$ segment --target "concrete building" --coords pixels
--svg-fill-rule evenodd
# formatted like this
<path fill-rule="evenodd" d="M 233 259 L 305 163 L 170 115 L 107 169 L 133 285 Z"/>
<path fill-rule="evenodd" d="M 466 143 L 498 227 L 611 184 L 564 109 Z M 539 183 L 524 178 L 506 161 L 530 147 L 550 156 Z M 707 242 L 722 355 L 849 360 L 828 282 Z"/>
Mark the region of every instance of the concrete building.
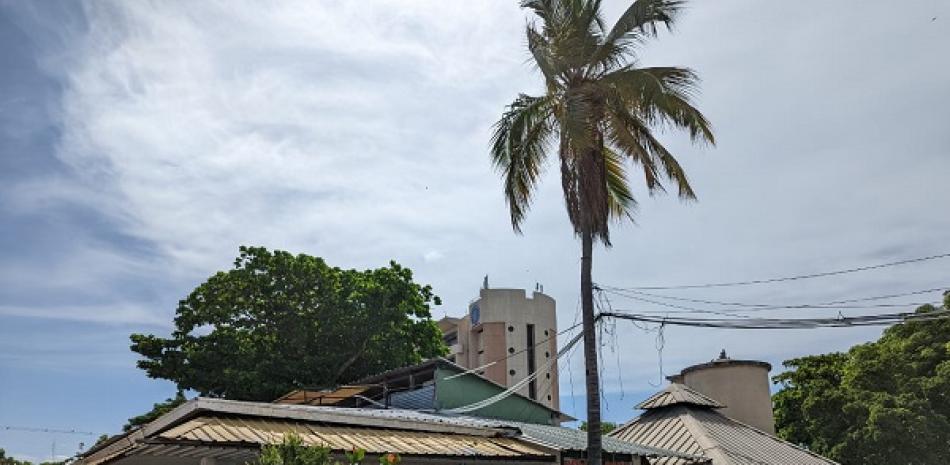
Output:
<path fill-rule="evenodd" d="M 667 377 L 671 382 L 684 385 L 723 404 L 722 414 L 770 434 L 775 434 L 774 421 L 770 390 L 769 372 L 772 365 L 761 361 L 730 359 L 723 350 L 718 358 L 709 362 L 686 367 L 679 374 Z"/>
<path fill-rule="evenodd" d="M 438 323 L 450 348 L 449 360 L 468 369 L 486 367 L 478 373 L 502 386 L 512 386 L 537 371 L 538 377 L 518 391 L 521 395 L 539 402 L 555 411 L 559 410 L 556 305 L 553 298 L 537 291 L 528 296 L 524 289 L 489 289 L 486 283 L 478 298 L 469 305 L 467 315 L 461 318 L 445 317 Z"/>

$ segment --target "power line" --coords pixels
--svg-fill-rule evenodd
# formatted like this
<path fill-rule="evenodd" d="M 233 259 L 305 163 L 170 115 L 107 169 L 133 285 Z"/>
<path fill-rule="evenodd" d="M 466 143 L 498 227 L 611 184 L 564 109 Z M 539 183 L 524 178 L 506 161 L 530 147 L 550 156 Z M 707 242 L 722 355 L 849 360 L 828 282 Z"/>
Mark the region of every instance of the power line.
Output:
<path fill-rule="evenodd" d="M 444 379 L 448 380 L 479 372 L 502 361 L 504 361 L 526 352 L 532 348 L 536 348 L 544 344 L 558 336 L 562 335 L 576 328 L 582 324 L 576 322 L 574 325 L 546 338 L 535 344 L 519 351 L 513 352 L 506 356 L 477 367 L 469 369 L 460 373 L 450 376 Z"/>
<path fill-rule="evenodd" d="M 939 310 L 934 312 L 922 313 L 896 313 L 872 315 L 865 315 L 853 317 L 787 319 L 717 319 L 657 317 L 648 315 L 612 312 L 608 313 L 602 313 L 601 316 L 655 324 L 712 328 L 739 329 L 810 329 L 826 327 L 850 327 L 887 325 L 910 322 L 950 319 L 950 310 Z"/>
<path fill-rule="evenodd" d="M 708 288 L 762 284 L 773 283 L 840 275 L 889 267 L 945 258 L 950 257 L 950 252 L 941 254 L 909 259 L 886 263 L 832 271 L 808 274 L 776 278 L 743 281 L 680 285 L 658 286 L 638 286 L 626 288 L 618 288 L 628 290 L 660 290 L 683 289 Z"/>
<path fill-rule="evenodd" d="M 731 312 L 752 312 L 785 309 L 856 309 L 917 307 L 923 305 L 939 303 L 940 302 L 920 302 L 849 305 L 853 303 L 873 301 L 905 296 L 916 295 L 944 290 L 944 288 L 934 288 L 904 293 L 824 302 L 812 304 L 792 304 L 788 305 L 760 304 L 741 302 L 732 302 L 654 294 L 633 290 L 619 290 L 609 286 L 597 289 L 622 297 L 658 305 L 685 310 L 694 313 L 707 313 L 728 316 L 744 317 Z M 743 307 L 735 309 L 714 310 L 702 309 L 652 300 L 641 296 L 646 296 L 661 299 L 713 305 Z"/>
<path fill-rule="evenodd" d="M 96 436 L 100 434 L 91 432 L 72 429 L 41 428 L 35 427 L 12 426 L 6 425 L 0 425 L 0 429 L 11 431 L 17 431 L 39 433 L 71 434 L 79 435 Z"/>
<path fill-rule="evenodd" d="M 474 402 L 470 404 L 454 408 L 443 410 L 448 413 L 466 413 L 486 407 L 496 403 L 514 394 L 539 376 L 540 371 L 536 370 L 535 372 L 527 376 L 518 382 L 499 393 L 482 400 Z M 583 333 L 581 332 L 571 339 L 563 348 L 559 350 L 554 358 L 547 363 L 546 367 L 549 372 L 552 364 L 556 364 L 559 359 L 564 356 L 581 340 Z"/>

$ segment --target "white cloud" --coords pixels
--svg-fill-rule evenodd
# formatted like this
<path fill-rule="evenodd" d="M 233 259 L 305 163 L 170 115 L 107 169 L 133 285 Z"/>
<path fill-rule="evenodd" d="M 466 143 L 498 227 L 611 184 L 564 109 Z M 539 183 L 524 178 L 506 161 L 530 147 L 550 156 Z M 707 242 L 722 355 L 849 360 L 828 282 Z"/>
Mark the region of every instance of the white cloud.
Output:
<path fill-rule="evenodd" d="M 558 299 L 561 325 L 574 319 L 577 297 L 578 250 L 565 219 L 555 172 L 547 174 L 522 236 L 512 235 L 497 176 L 490 169 L 486 153 L 489 127 L 515 93 L 536 91 L 540 83 L 525 63 L 523 16 L 516 3 L 427 1 L 285 2 L 265 8 L 250 2 L 88 2 L 88 32 L 70 44 L 61 72 L 65 85 L 59 158 L 75 170 L 78 180 L 23 185 L 10 200 L 25 209 L 46 209 L 59 198 L 91 208 L 118 224 L 121 233 L 147 243 L 157 251 L 153 258 L 124 260 L 94 249 L 87 258 L 61 261 L 64 281 L 109 287 L 108 278 L 128 271 L 142 279 L 160 274 L 180 285 L 165 299 L 165 313 L 193 285 L 231 262 L 239 244 L 255 244 L 322 256 L 337 266 L 378 267 L 395 258 L 414 269 L 418 280 L 432 284 L 448 305 L 437 313 L 459 314 L 487 273 L 493 285 L 530 288 L 538 281 Z M 938 60 L 949 33 L 917 19 L 928 7 L 916 2 L 898 19 L 887 5 L 868 5 L 855 22 L 853 5 L 822 6 L 825 20 L 802 16 L 813 10 L 799 5 L 734 2 L 692 4 L 675 34 L 645 47 L 644 63 L 694 66 L 705 79 L 700 104 L 718 129 L 719 147 L 706 150 L 691 147 L 681 138 L 665 135 L 693 178 L 701 202 L 689 205 L 641 194 L 640 224 L 616 229 L 613 250 L 595 252 L 595 280 L 618 285 L 736 280 L 820 271 L 936 252 L 950 242 L 950 216 L 946 216 L 948 143 L 943 130 L 950 69 Z M 874 336 L 875 332 L 775 334 L 669 330 L 664 351 L 667 368 L 712 358 L 720 350 L 773 360 L 831 349 Z M 718 299 L 809 302 L 928 287 L 944 279 L 939 266 L 921 266 L 847 279 L 682 295 Z M 656 378 L 655 339 L 620 324 L 623 371 L 608 363 L 608 380 L 620 371 L 643 387 Z M 117 319 L 143 319 L 151 307 L 126 307 L 116 295 Z M 79 281 L 83 263 L 104 263 L 111 272 Z M 85 309 L 71 309 L 48 316 L 96 318 Z M 615 302 L 630 310 L 644 309 L 642 303 Z M 623 1 L 607 4 L 614 19 Z"/>

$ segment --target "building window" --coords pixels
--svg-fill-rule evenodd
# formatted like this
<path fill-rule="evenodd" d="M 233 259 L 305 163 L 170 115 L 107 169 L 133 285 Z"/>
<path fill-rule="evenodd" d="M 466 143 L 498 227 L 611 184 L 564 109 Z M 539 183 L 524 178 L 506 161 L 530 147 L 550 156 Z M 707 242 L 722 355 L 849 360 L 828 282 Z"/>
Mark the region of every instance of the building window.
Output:
<path fill-rule="evenodd" d="M 510 369 L 512 370 L 509 370 L 509 375 L 514 376 L 516 375 L 516 371 L 514 369 Z"/>
<path fill-rule="evenodd" d="M 509 325 L 507 329 L 508 329 L 509 332 L 513 332 L 514 331 L 514 327 Z"/>
<path fill-rule="evenodd" d="M 550 379 L 551 375 L 550 377 L 550 373 L 546 373 L 546 379 Z"/>
<path fill-rule="evenodd" d="M 515 350 L 513 347 L 509 347 L 508 351 L 510 355 L 511 354 L 514 354 Z"/>
<path fill-rule="evenodd" d="M 535 355 L 535 327 L 531 323 L 526 325 L 527 360 L 528 376 L 530 376 L 534 374 L 536 370 Z M 528 390 L 529 398 L 533 400 L 537 400 L 537 388 L 536 379 L 532 379 L 528 385 Z"/>
<path fill-rule="evenodd" d="M 548 358 L 550 357 L 550 354 L 547 350 L 545 353 L 545 357 Z"/>
<path fill-rule="evenodd" d="M 546 338 L 549 334 L 548 330 L 544 330 L 544 335 Z"/>
<path fill-rule="evenodd" d="M 552 399 L 551 395 L 547 395 L 547 400 L 549 401 L 553 400 Z"/>

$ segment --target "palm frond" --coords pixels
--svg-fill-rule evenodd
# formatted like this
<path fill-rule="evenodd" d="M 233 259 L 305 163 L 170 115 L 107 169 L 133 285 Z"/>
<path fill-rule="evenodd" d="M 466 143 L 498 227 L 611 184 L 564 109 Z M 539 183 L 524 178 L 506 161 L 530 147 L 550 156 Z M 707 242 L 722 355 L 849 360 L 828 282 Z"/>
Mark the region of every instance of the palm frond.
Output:
<path fill-rule="evenodd" d="M 611 216 L 616 219 L 628 219 L 633 223 L 637 203 L 632 194 L 628 181 L 625 166 L 623 160 L 623 156 L 607 147 L 604 147 L 604 156 L 608 197 L 608 206 Z"/>
<path fill-rule="evenodd" d="M 546 84 L 549 90 L 555 89 L 558 85 L 558 71 L 557 66 L 552 57 L 550 51 L 550 46 L 546 38 L 531 25 L 528 25 L 526 32 L 528 43 L 528 48 L 534 59 L 535 64 L 545 78 Z"/>
<path fill-rule="evenodd" d="M 696 199 L 696 195 L 682 167 L 672 154 L 654 135 L 649 127 L 624 108 L 613 106 L 609 112 L 611 141 L 634 161 L 642 166 L 648 189 L 652 192 L 665 190 L 658 176 L 661 167 L 665 178 L 675 183 L 678 189 L 678 194 L 681 199 L 688 200 Z"/>
<path fill-rule="evenodd" d="M 533 193 L 541 174 L 546 156 L 546 150 L 552 135 L 552 110 L 549 98 L 520 95 L 509 107 L 494 127 L 491 143 L 491 156 L 493 164 L 505 179 L 505 196 L 508 203 L 512 225 L 516 232 L 520 232 L 520 226 L 530 206 Z"/>
<path fill-rule="evenodd" d="M 695 72 L 687 68 L 667 67 L 628 68 L 613 71 L 604 76 L 601 82 L 611 90 L 613 95 L 623 101 L 622 105 L 638 114 L 650 124 L 665 123 L 677 128 L 687 130 L 694 142 L 705 142 L 715 145 L 715 139 L 710 123 L 702 113 L 692 105 L 691 101 L 698 89 L 699 79 Z"/>
<path fill-rule="evenodd" d="M 592 62 L 601 64 L 606 68 L 620 65 L 632 47 L 656 36 L 658 30 L 657 25 L 664 25 L 667 29 L 671 29 L 679 12 L 684 4 L 685 0 L 636 0 L 623 13 L 609 33 L 605 36 L 599 49 L 592 58 Z"/>

